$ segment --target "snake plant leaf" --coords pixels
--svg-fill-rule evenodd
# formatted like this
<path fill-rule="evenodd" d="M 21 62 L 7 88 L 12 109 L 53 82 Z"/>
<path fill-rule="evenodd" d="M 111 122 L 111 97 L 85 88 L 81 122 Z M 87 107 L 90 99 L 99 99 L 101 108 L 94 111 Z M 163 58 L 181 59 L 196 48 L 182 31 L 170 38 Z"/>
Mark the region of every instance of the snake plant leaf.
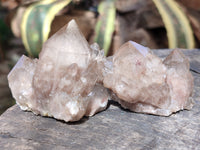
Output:
<path fill-rule="evenodd" d="M 112 35 L 114 31 L 114 27 L 116 12 L 115 4 L 115 0 L 105 0 L 101 2 L 98 7 L 99 16 L 95 29 L 95 42 L 97 42 L 100 46 L 100 47 L 104 49 L 105 55 L 107 55 L 111 44 L 112 39 Z"/>
<path fill-rule="evenodd" d="M 168 40 L 169 44 L 169 48 L 175 48 L 177 47 L 182 48 L 186 48 L 190 49 L 194 48 L 194 36 L 189 22 L 186 16 L 178 4 L 173 0 L 153 0 L 159 12 L 160 13 L 166 28 L 167 32 Z"/>
<path fill-rule="evenodd" d="M 50 27 L 52 22 L 54 18 L 57 13 L 71 2 L 71 0 L 43 0 L 38 2 L 34 3 L 27 8 L 23 16 L 21 26 L 21 33 L 23 42 L 26 49 L 30 56 L 37 57 L 42 47 L 42 45 L 48 38 L 48 36 L 50 32 Z"/>

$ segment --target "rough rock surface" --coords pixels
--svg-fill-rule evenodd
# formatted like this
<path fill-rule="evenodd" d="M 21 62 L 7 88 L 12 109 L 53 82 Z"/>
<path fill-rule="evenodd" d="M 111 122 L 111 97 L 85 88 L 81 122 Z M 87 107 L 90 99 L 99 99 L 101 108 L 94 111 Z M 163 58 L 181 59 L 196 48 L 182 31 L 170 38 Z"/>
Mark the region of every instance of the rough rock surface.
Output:
<path fill-rule="evenodd" d="M 11 89 L 13 96 L 22 110 L 28 110 L 40 115 L 53 117 L 67 122 L 80 120 L 84 115 L 91 116 L 100 111 L 106 108 L 108 100 L 108 94 L 107 89 L 103 88 L 98 82 L 102 78 L 98 68 L 103 64 L 102 62 L 104 58 L 103 52 L 99 50 L 97 44 L 89 46 L 86 40 L 83 36 L 74 20 L 73 20 L 65 26 L 49 39 L 45 43 L 38 59 L 31 60 L 31 59 L 23 55 L 21 58 L 9 74 L 8 77 L 9 85 Z"/>
<path fill-rule="evenodd" d="M 34 115 L 30 112 L 22 112 L 17 105 L 10 108 L 0 116 L 0 149 L 7 150 L 37 150 L 44 150 L 55 149 L 64 150 L 68 149 L 73 150 L 103 149 L 108 150 L 130 150 L 134 149 L 141 150 L 166 150 L 170 149 L 177 150 L 198 150 L 200 146 L 200 72 L 197 70 L 200 65 L 200 50 L 181 50 L 190 60 L 190 67 L 193 71 L 192 72 L 194 79 L 194 83 L 193 98 L 195 102 L 195 107 L 189 111 L 183 111 L 173 114 L 169 117 L 163 117 L 130 112 L 122 109 L 116 102 L 109 101 L 109 106 L 107 110 L 97 114 L 89 119 L 85 117 L 77 122 L 71 123 L 67 123 L 50 118 L 46 118 Z M 161 57 L 166 57 L 172 50 L 155 50 L 154 53 Z"/>
<path fill-rule="evenodd" d="M 168 116 L 174 112 L 184 109 L 190 109 L 192 106 L 192 98 L 191 100 L 193 85 L 193 78 L 189 70 L 189 61 L 179 50 L 175 50 L 163 61 L 159 58 L 151 53 L 149 49 L 131 41 L 129 41 L 122 46 L 113 57 L 108 58 L 107 62 L 105 62 L 104 81 L 103 79 L 104 86 L 112 90 L 112 98 L 120 103 L 123 107 L 131 110 L 135 112 L 147 113 L 152 114 L 159 115 Z"/>

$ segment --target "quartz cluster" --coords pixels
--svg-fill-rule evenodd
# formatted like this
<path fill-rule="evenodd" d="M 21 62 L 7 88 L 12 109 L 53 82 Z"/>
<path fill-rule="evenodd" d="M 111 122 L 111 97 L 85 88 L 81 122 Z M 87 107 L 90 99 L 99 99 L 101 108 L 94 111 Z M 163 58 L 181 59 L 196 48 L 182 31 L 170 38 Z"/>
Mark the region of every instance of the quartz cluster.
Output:
<path fill-rule="evenodd" d="M 33 60 L 23 55 L 8 75 L 8 79 L 12 94 L 18 104 L 22 110 L 28 110 L 40 115 L 53 117 L 67 122 L 80 120 L 84 115 L 91 116 L 100 111 L 106 108 L 108 100 L 108 92 L 99 81 L 102 80 L 101 74 L 101 69 L 103 65 L 103 59 L 105 59 L 103 52 L 99 50 L 97 43 L 89 46 L 87 41 L 79 30 L 77 25 L 74 20 L 72 20 L 49 39 L 44 44 L 38 59 Z"/>
<path fill-rule="evenodd" d="M 178 50 L 172 51 L 170 55 L 166 57 L 163 61 L 159 58 L 151 53 L 150 49 L 142 46 L 132 41 L 129 41 L 122 46 L 112 58 L 108 58 L 109 60 L 105 64 L 105 68 L 110 72 L 106 72 L 103 80 L 104 86 L 112 90 L 112 98 L 120 103 L 122 107 L 126 108 L 132 111 L 157 115 L 168 116 L 174 112 L 185 109 L 190 109 L 193 104 L 191 96 L 192 96 L 193 84 L 193 77 L 189 70 L 189 62 L 185 56 Z"/>
<path fill-rule="evenodd" d="M 189 109 L 193 106 L 191 97 L 193 88 L 193 78 L 189 70 L 189 61 L 179 50 L 175 50 L 163 61 L 151 53 L 149 49 L 131 41 L 124 44 L 117 52 L 114 56 L 105 58 L 103 51 L 99 49 L 98 44 L 94 44 L 90 46 L 83 36 L 74 20 L 72 20 L 44 43 L 39 59 L 31 59 L 23 55 L 8 75 L 9 86 L 16 101 L 22 110 L 27 110 L 39 115 L 53 117 L 67 122 L 80 120 L 84 116 L 91 116 L 100 111 L 105 109 L 110 98 L 120 103 L 123 107 L 135 112 L 145 113 L 159 115 L 168 116 L 174 112 L 184 109 Z"/>

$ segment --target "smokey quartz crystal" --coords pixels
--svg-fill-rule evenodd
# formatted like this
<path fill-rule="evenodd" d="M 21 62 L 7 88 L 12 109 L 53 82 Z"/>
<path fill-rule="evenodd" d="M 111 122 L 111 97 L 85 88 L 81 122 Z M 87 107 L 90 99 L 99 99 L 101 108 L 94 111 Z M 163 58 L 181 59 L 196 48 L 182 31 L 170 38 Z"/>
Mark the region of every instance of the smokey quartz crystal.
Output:
<path fill-rule="evenodd" d="M 132 41 L 130 41 L 121 46 L 121 47 L 113 57 L 109 58 L 105 63 L 104 80 L 103 79 L 104 86 L 112 90 L 112 98 L 120 103 L 123 107 L 132 111 L 157 115 L 168 116 L 174 112 L 185 109 L 190 109 L 193 104 L 192 99 L 193 81 L 193 77 L 189 70 L 189 62 L 187 58 L 178 50 L 172 51 L 170 55 L 163 61 L 159 58 L 151 53 L 150 49 L 142 46 Z"/>
<path fill-rule="evenodd" d="M 40 115 L 53 117 L 67 122 L 80 120 L 84 115 L 91 116 L 98 112 L 103 110 L 106 108 L 109 96 L 107 90 L 99 83 L 98 83 L 101 78 L 101 69 L 99 70 L 103 60 L 105 59 L 98 47 L 96 43 L 90 46 L 79 30 L 77 25 L 74 20 L 72 20 L 44 43 L 43 47 L 38 59 L 31 60 L 31 59 L 23 55 L 21 58 L 11 71 L 8 76 L 9 85 L 11 89 L 14 98 L 22 110 L 28 110 Z"/>
<path fill-rule="evenodd" d="M 72 20 L 51 37 L 44 43 L 43 47 L 38 59 L 32 59 L 23 55 L 8 75 L 9 86 L 13 96 L 22 110 L 32 111 L 33 113 L 56 118 L 67 122 L 80 120 L 84 116 L 91 116 L 107 108 L 108 99 L 112 99 L 120 103 L 122 107 L 137 112 L 164 116 L 168 116 L 173 113 L 185 109 L 191 109 L 192 105 L 193 78 L 189 70 L 189 61 L 179 50 L 175 50 L 163 60 L 152 54 L 150 49 L 131 41 L 126 43 L 112 56 L 106 58 L 103 51 L 99 47 L 96 42 L 90 46 L 80 31 L 75 21 Z"/>

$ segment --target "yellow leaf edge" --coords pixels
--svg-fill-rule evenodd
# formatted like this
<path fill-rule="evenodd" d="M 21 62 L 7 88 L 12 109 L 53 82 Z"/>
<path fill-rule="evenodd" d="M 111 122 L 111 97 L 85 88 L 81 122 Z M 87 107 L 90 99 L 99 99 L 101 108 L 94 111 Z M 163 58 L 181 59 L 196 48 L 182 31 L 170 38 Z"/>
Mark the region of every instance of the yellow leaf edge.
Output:
<path fill-rule="evenodd" d="M 71 2 L 71 0 L 64 0 L 56 4 L 50 9 L 48 13 L 50 14 L 46 17 L 43 28 L 43 41 L 46 41 L 48 38 L 50 32 L 51 24 L 54 18 L 57 13 Z"/>
<path fill-rule="evenodd" d="M 105 52 L 106 54 L 105 55 L 109 54 L 108 53 L 109 48 L 112 40 L 112 38 L 111 38 L 115 28 L 115 20 L 116 12 L 114 3 L 113 1 L 112 7 L 111 5 L 112 9 L 111 8 L 107 11 L 109 11 L 108 16 L 109 14 L 108 18 L 109 18 L 107 23 L 106 25 L 106 29 L 105 34 L 106 32 L 105 36 L 104 41 L 105 45 L 104 43 L 104 48 L 106 52 Z"/>
<path fill-rule="evenodd" d="M 43 28 L 42 30 L 43 38 L 43 42 L 45 42 L 48 38 L 48 36 L 50 32 L 50 27 L 53 20 L 56 14 L 63 8 L 71 2 L 71 0 L 64 0 L 55 5 L 50 9 L 48 13 L 51 14 L 47 16 L 44 22 Z M 26 36 L 26 20 L 27 20 L 29 15 L 34 8 L 38 5 L 46 5 L 58 1 L 56 0 L 43 0 L 39 2 L 37 2 L 27 8 L 24 13 L 22 20 L 21 27 L 20 26 L 21 30 L 22 40 L 26 49 L 29 54 L 31 54 L 31 52 Z"/>
<path fill-rule="evenodd" d="M 106 56 L 108 53 L 109 48 L 111 43 L 111 38 L 110 38 L 112 35 L 114 31 L 115 27 L 115 19 L 116 15 L 115 0 L 112 0 L 114 1 L 110 3 L 112 3 L 108 11 L 109 11 L 108 14 L 107 18 L 109 18 L 106 24 L 105 31 L 104 40 L 103 38 L 103 43 L 104 43 L 102 47 L 104 50 Z M 96 37 L 95 35 L 94 41 L 98 42 L 97 41 L 100 33 L 100 29 L 102 24 L 102 20 L 98 20 L 96 25 L 95 28 Z M 102 14 L 104 13 L 105 5 L 106 1 L 102 1 L 99 5 L 98 7 L 98 11 L 101 15 Z"/>
<path fill-rule="evenodd" d="M 172 0 L 167 0 L 170 2 L 168 2 L 174 12 L 178 14 L 177 15 L 180 17 L 180 21 L 181 19 L 183 23 L 181 24 L 184 30 L 186 36 L 185 36 L 188 48 L 187 46 L 187 48 L 191 49 L 195 47 L 194 35 L 193 34 L 192 28 L 188 19 L 184 13 L 181 9 L 179 5 L 174 1 Z"/>
<path fill-rule="evenodd" d="M 184 35 L 188 35 L 186 36 L 185 36 L 187 44 L 187 48 L 191 49 L 194 48 L 195 45 L 194 38 L 193 34 L 192 29 L 189 22 L 187 18 L 184 14 L 184 13 L 180 8 L 178 4 L 173 0 L 167 0 L 166 2 L 168 5 L 173 11 L 181 20 L 182 22 L 181 24 L 184 29 Z M 167 35 L 169 44 L 169 48 L 176 48 L 177 46 L 177 42 L 175 32 L 173 26 L 173 24 L 168 20 L 170 20 L 170 16 L 166 13 L 165 9 L 162 4 L 161 0 L 153 0 L 159 12 L 160 13 L 164 23 L 167 31 Z"/>

